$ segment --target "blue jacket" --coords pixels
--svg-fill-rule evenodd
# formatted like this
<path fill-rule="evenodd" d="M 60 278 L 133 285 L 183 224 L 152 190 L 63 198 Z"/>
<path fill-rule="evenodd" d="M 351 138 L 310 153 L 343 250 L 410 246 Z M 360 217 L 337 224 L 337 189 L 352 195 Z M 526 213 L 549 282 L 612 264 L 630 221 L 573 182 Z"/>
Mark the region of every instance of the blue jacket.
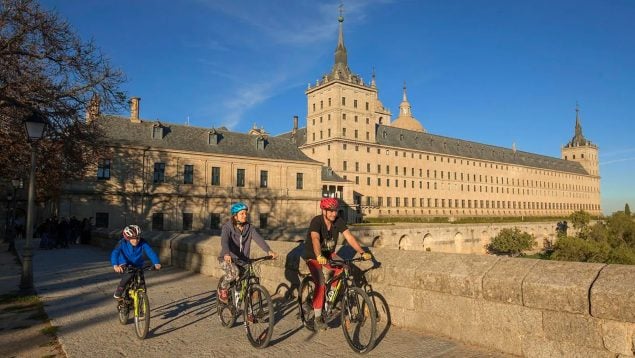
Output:
<path fill-rule="evenodd" d="M 152 248 L 145 240 L 141 239 L 137 246 L 132 246 L 129 241 L 122 238 L 113 250 L 111 254 L 111 262 L 112 266 L 125 264 L 129 264 L 139 268 L 143 267 L 144 262 L 143 253 L 145 252 L 146 255 L 154 265 L 159 264 L 160 262 L 159 258 Z"/>

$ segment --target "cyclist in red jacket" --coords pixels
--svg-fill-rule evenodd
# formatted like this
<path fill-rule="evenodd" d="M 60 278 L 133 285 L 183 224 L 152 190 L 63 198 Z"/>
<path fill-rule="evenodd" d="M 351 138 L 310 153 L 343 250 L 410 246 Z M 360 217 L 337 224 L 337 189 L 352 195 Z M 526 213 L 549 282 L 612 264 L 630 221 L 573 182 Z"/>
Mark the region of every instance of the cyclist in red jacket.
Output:
<path fill-rule="evenodd" d="M 364 260 L 369 260 L 373 257 L 370 252 L 366 252 L 359 244 L 348 228 L 344 220 L 338 216 L 339 202 L 337 198 L 323 198 L 320 203 L 322 214 L 315 217 L 311 220 L 305 241 L 305 250 L 304 257 L 316 287 L 313 298 L 314 320 L 316 330 L 322 330 L 327 328 L 326 324 L 322 318 L 322 310 L 325 293 L 325 274 L 336 273 L 338 269 L 331 267 L 328 263 L 328 259 L 333 257 L 339 234 L 341 233 L 352 248 L 363 257 Z"/>

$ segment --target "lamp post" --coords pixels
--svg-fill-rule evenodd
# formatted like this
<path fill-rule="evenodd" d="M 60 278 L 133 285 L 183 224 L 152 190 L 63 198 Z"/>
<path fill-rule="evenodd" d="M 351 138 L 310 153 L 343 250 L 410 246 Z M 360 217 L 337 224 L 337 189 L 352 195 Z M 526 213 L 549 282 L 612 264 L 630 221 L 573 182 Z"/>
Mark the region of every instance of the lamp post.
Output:
<path fill-rule="evenodd" d="M 17 189 L 22 189 L 23 185 L 22 179 L 12 179 L 11 182 L 12 182 L 13 194 L 12 208 L 11 223 L 14 227 L 15 229 L 16 221 L 16 215 L 17 197 L 16 193 Z M 17 238 L 18 232 L 16 230 L 15 234 Z"/>
<path fill-rule="evenodd" d="M 13 200 L 13 196 L 9 193 L 6 197 L 7 202 L 6 217 L 5 236 L 4 241 L 9 243 L 10 239 L 9 237 L 11 234 L 10 226 L 13 224 L 11 212 L 11 204 Z"/>
<path fill-rule="evenodd" d="M 21 279 L 20 288 L 27 291 L 33 290 L 33 277 L 32 254 L 31 242 L 33 234 L 33 212 L 35 192 L 35 180 L 36 158 L 37 143 L 43 136 L 46 125 L 46 120 L 38 113 L 34 113 L 25 120 L 25 125 L 27 134 L 31 147 L 31 162 L 27 201 L 27 209 L 26 232 L 25 245 L 22 257 L 23 257 L 22 275 Z"/>

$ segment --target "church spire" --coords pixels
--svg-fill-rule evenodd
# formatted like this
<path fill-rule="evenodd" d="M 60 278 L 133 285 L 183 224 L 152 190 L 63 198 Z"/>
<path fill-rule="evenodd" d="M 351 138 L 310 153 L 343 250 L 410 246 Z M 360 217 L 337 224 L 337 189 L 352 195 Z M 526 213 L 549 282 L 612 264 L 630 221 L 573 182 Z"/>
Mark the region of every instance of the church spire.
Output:
<path fill-rule="evenodd" d="M 407 92 L 406 81 L 404 81 L 403 90 L 403 97 L 402 101 L 400 105 L 400 117 L 412 117 L 411 108 L 411 106 L 407 98 Z"/>
<path fill-rule="evenodd" d="M 335 52 L 335 63 L 332 71 L 336 78 L 341 77 L 348 77 L 350 74 L 350 70 L 347 63 L 347 52 L 344 44 L 343 29 L 343 24 L 344 20 L 343 13 L 343 5 L 340 5 L 339 9 L 340 13 L 339 18 L 338 16 L 339 28 L 338 43 Z"/>
<path fill-rule="evenodd" d="M 579 105 L 576 101 L 576 115 L 575 130 L 574 135 L 570 142 L 569 141 L 568 146 L 572 147 L 575 146 L 583 146 L 591 143 L 589 142 L 583 135 L 579 111 L 580 113 Z"/>

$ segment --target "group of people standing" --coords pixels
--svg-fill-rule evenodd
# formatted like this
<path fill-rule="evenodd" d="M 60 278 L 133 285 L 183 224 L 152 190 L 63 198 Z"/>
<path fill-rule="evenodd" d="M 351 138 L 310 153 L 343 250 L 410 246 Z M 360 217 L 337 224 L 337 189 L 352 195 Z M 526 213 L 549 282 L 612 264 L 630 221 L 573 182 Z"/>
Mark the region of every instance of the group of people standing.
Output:
<path fill-rule="evenodd" d="M 39 249 L 69 248 L 69 244 L 87 244 L 90 240 L 92 225 L 92 217 L 79 220 L 74 216 L 68 219 L 63 217 L 60 220 L 57 216 L 52 216 L 46 220 L 36 228 L 35 236 L 40 237 Z"/>
<path fill-rule="evenodd" d="M 351 247 L 366 260 L 372 259 L 371 253 L 364 250 L 350 231 L 342 218 L 338 216 L 339 208 L 339 201 L 335 198 L 323 198 L 320 202 L 321 214 L 314 217 L 310 222 L 304 244 L 305 249 L 303 257 L 309 269 L 316 288 L 313 300 L 315 327 L 319 330 L 326 329 L 326 324 L 322 318 L 322 305 L 324 301 L 326 277 L 333 273 L 336 269 L 329 265 L 328 260 L 336 257 L 335 250 L 340 233 Z M 248 206 L 240 201 L 230 207 L 231 218 L 221 228 L 221 249 L 219 257 L 219 263 L 225 274 L 217 296 L 219 300 L 226 303 L 228 299 L 228 291 L 231 283 L 240 277 L 241 268 L 240 263 L 249 258 L 251 243 L 255 242 L 262 250 L 275 259 L 279 255 L 272 250 L 255 228 L 248 220 Z M 124 265 L 132 265 L 138 267 L 143 267 L 143 253 L 150 259 L 155 268 L 160 269 L 159 258 L 147 242 L 140 238 L 141 230 L 137 225 L 128 225 L 122 232 L 122 238 L 111 254 L 111 263 L 115 272 L 122 273 Z M 115 291 L 114 297 L 120 300 L 131 277 L 124 274 Z"/>

